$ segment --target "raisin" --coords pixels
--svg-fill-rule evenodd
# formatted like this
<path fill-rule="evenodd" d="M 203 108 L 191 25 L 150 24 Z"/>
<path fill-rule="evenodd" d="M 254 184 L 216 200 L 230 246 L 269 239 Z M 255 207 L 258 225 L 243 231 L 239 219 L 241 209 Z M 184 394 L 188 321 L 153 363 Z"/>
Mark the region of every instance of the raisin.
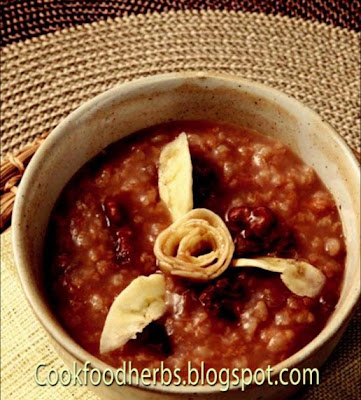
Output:
<path fill-rule="evenodd" d="M 215 196 L 219 183 L 218 175 L 214 167 L 206 160 L 202 158 L 192 155 L 193 173 L 193 186 L 194 208 L 204 207 L 207 201 Z"/>
<path fill-rule="evenodd" d="M 130 262 L 131 258 L 132 250 L 132 245 L 131 240 L 132 236 L 132 232 L 129 228 L 123 227 L 124 228 L 117 229 L 115 232 L 115 250 L 117 262 L 126 263 Z"/>
<path fill-rule="evenodd" d="M 266 207 L 256 207 L 251 213 L 249 219 L 249 228 L 252 234 L 253 235 L 258 238 L 262 237 L 270 233 L 271 229 L 272 229 L 276 222 L 276 217 L 270 209 Z"/>
<path fill-rule="evenodd" d="M 232 321 L 239 320 L 240 310 L 239 300 L 243 295 L 242 279 L 238 279 L 234 276 L 229 276 L 227 277 L 221 278 L 207 286 L 201 293 L 199 297 L 199 300 L 205 309 L 217 317 Z"/>
<path fill-rule="evenodd" d="M 106 199 L 102 204 L 101 204 L 105 219 L 113 240 L 114 244 L 115 260 L 120 263 L 130 263 L 133 250 L 132 238 L 133 234 L 129 226 L 128 218 L 126 213 L 119 201 L 114 198 Z"/>

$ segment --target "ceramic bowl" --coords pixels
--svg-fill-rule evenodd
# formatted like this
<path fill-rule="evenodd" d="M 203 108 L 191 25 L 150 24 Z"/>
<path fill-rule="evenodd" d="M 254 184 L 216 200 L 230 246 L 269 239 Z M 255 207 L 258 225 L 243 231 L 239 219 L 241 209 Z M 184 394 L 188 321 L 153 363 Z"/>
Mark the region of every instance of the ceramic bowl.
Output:
<path fill-rule="evenodd" d="M 313 111 L 294 99 L 272 88 L 237 77 L 204 73 L 177 73 L 150 77 L 123 84 L 97 96 L 74 111 L 55 128 L 30 162 L 22 179 L 16 199 L 12 221 L 13 249 L 17 268 L 25 294 L 35 314 L 46 330 L 60 355 L 69 366 L 75 361 L 82 363 L 89 360 L 93 367 L 104 369 L 109 367 L 88 353 L 76 343 L 62 327 L 50 309 L 42 281 L 43 269 L 42 258 L 45 233 L 52 208 L 62 189 L 78 169 L 107 145 L 137 130 L 170 120 L 195 119 L 211 120 L 228 122 L 252 128 L 259 132 L 279 139 L 288 146 L 316 171 L 333 195 L 339 208 L 346 240 L 347 250 L 346 270 L 340 299 L 333 314 L 320 334 L 300 351 L 274 367 L 273 377 L 277 377 L 282 368 L 319 367 L 327 358 L 341 337 L 360 296 L 360 178 L 358 162 L 341 137 Z M 283 398 L 296 390 L 295 386 L 258 386 L 253 384 L 242 394 L 239 389 L 220 392 L 221 386 L 174 387 L 112 386 L 101 385 L 94 387 L 102 397 L 110 399 L 240 399 L 262 399 Z"/>

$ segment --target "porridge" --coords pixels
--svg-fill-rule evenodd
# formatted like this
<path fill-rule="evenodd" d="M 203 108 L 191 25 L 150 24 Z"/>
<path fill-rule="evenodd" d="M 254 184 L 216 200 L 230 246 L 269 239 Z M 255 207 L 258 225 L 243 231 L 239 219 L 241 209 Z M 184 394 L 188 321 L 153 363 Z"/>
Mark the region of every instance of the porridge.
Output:
<path fill-rule="evenodd" d="M 313 170 L 299 159 L 293 152 L 280 142 L 252 131 L 232 125 L 205 121 L 181 121 L 151 127 L 112 144 L 78 171 L 62 192 L 51 215 L 46 244 L 46 281 L 53 309 L 68 332 L 86 350 L 114 367 L 120 367 L 124 361 L 131 361 L 136 368 L 157 368 L 162 360 L 167 368 L 184 368 L 189 360 L 195 368 L 203 361 L 206 368 L 264 368 L 282 361 L 309 343 L 324 327 L 338 300 L 344 271 L 345 249 L 341 222 L 334 199 Z M 172 217 L 158 190 L 159 157 L 163 148 L 182 133 L 186 132 L 191 157 L 193 186 L 193 208 L 210 210 L 222 219 L 231 237 L 233 258 L 273 257 L 306 261 L 323 274 L 325 281 L 319 293 L 311 297 L 297 294 L 290 290 L 278 273 L 250 267 L 242 268 L 229 267 L 209 280 L 194 280 L 164 272 L 166 309 L 161 317 L 151 322 L 132 339 L 112 351 L 100 352 L 99 345 L 106 318 L 115 298 L 138 277 L 160 273 L 154 249 L 158 236 L 172 224 Z M 197 255 L 201 257 L 210 249 L 199 248 Z"/>

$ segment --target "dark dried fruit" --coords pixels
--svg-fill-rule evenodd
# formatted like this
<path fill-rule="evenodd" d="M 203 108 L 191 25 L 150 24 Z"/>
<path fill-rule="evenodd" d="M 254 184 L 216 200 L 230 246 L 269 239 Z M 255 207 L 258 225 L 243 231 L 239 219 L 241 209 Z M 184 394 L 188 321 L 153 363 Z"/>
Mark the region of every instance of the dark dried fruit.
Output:
<path fill-rule="evenodd" d="M 338 301 L 339 297 L 338 293 L 334 292 L 327 292 L 323 293 L 319 300 L 320 304 L 324 310 L 328 311 L 329 312 L 334 310 Z"/>
<path fill-rule="evenodd" d="M 216 307 L 216 303 L 219 297 L 216 290 L 214 286 L 210 286 L 207 288 L 200 294 L 199 299 L 202 305 L 208 310 L 212 310 Z"/>
<path fill-rule="evenodd" d="M 221 278 L 207 286 L 200 294 L 199 299 L 204 308 L 217 317 L 233 321 L 238 320 L 240 312 L 239 307 L 239 300 L 243 294 L 242 280 L 237 278 L 236 276 L 231 276 L 227 277 Z"/>
<path fill-rule="evenodd" d="M 251 232 L 255 237 L 260 238 L 270 233 L 271 230 L 274 226 L 277 220 L 275 215 L 269 208 L 265 207 L 258 207 L 251 211 L 249 219 L 249 228 Z"/>
<path fill-rule="evenodd" d="M 236 224 L 239 226 L 244 226 L 251 212 L 251 208 L 249 207 L 244 206 L 240 206 L 238 207 L 234 207 L 228 211 L 226 218 L 226 221 Z"/>
<path fill-rule="evenodd" d="M 231 321 L 235 321 L 239 320 L 239 313 L 237 305 L 235 302 L 228 299 L 224 299 L 220 302 L 218 312 L 218 317 L 224 319 Z"/>
<path fill-rule="evenodd" d="M 132 250 L 132 245 L 131 241 L 132 235 L 132 231 L 128 228 L 127 229 L 126 227 L 115 230 L 114 235 L 115 233 L 115 249 L 117 262 L 126 263 L 130 262 L 131 258 Z"/>
<path fill-rule="evenodd" d="M 113 239 L 114 244 L 115 260 L 119 263 L 129 263 L 131 260 L 133 246 L 132 241 L 133 232 L 130 228 L 126 212 L 120 202 L 113 198 L 105 200 L 101 205 L 104 215 L 106 223 Z"/>
<path fill-rule="evenodd" d="M 278 225 L 277 230 L 277 234 L 273 239 L 272 245 L 272 249 L 273 255 L 281 257 L 292 258 L 297 258 L 296 241 L 295 237 L 292 230 L 290 229 L 284 221 L 280 221 Z"/>
<path fill-rule="evenodd" d="M 105 217 L 107 224 L 107 226 L 114 226 L 118 227 L 121 226 L 126 223 L 126 219 L 123 211 L 121 207 L 118 202 L 113 199 L 108 199 L 102 203 L 102 208 L 104 212 Z"/>
<path fill-rule="evenodd" d="M 245 237 L 254 237 L 259 238 L 264 236 L 270 232 L 272 228 L 275 224 L 277 220 L 276 216 L 269 208 L 265 207 L 252 207 L 242 206 L 240 207 L 235 207 L 229 210 L 226 219 L 231 225 L 234 225 L 234 228 L 243 228 L 246 232 Z"/>
<path fill-rule="evenodd" d="M 161 322 L 154 321 L 147 326 L 143 331 L 143 332 L 137 335 L 137 338 L 141 344 L 145 345 L 149 348 L 154 351 L 158 354 L 160 352 L 166 356 L 172 355 L 173 348 L 170 336 L 167 333 L 165 326 Z"/>
<path fill-rule="evenodd" d="M 206 201 L 213 197 L 216 190 L 218 186 L 218 178 L 216 170 L 212 165 L 203 158 L 192 155 L 193 175 L 193 188 L 194 208 L 204 207 Z"/>
<path fill-rule="evenodd" d="M 258 255 L 270 255 L 288 257 L 296 257 L 295 240 L 294 235 L 285 222 L 280 219 L 267 207 L 255 207 L 242 206 L 238 207 L 234 207 L 227 212 L 226 221 L 229 228 L 234 239 L 236 257 L 244 257 Z"/>
<path fill-rule="evenodd" d="M 240 257 L 246 255 L 251 255 L 263 252 L 265 247 L 264 243 L 254 240 L 250 238 L 246 238 L 243 230 L 236 235 L 234 239 L 235 249 L 235 254 Z"/>

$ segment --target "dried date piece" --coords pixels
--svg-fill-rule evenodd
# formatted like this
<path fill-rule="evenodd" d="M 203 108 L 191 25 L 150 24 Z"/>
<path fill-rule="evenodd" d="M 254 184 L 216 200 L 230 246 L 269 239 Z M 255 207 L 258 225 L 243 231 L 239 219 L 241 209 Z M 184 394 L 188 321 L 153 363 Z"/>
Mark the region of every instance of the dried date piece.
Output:
<path fill-rule="evenodd" d="M 126 219 L 124 213 L 124 212 L 121 208 L 119 203 L 116 200 L 112 199 L 108 199 L 103 203 L 102 204 L 102 209 L 104 213 L 107 225 L 108 226 L 122 226 L 125 222 L 126 224 Z"/>
<path fill-rule="evenodd" d="M 226 215 L 226 222 L 234 240 L 236 257 L 244 257 L 258 255 L 269 255 L 294 257 L 296 253 L 294 235 L 286 223 L 279 218 L 267 207 L 256 207 L 240 206 L 231 208 Z"/>
<path fill-rule="evenodd" d="M 207 205 L 212 198 L 214 198 L 219 185 L 219 181 L 217 173 L 215 168 L 203 157 L 192 154 L 193 174 L 193 188 L 194 208 L 200 208 L 204 207 L 208 208 Z"/>
<path fill-rule="evenodd" d="M 115 258 L 118 263 L 129 263 L 131 259 L 133 245 L 132 244 L 132 239 L 133 233 L 129 225 L 130 225 L 126 213 L 120 203 L 120 202 L 113 198 L 107 199 L 101 204 L 106 224 L 110 230 L 113 238 L 115 251 Z"/>
<path fill-rule="evenodd" d="M 207 286 L 200 294 L 199 299 L 204 308 L 217 317 L 233 321 L 239 320 L 240 313 L 239 304 L 240 306 L 239 299 L 241 299 L 244 293 L 241 280 L 233 274 L 230 276 L 221 278 Z"/>
<path fill-rule="evenodd" d="M 158 354 L 161 353 L 166 356 L 173 354 L 173 349 L 172 342 L 170 337 L 167 333 L 166 329 L 164 325 L 158 321 L 154 321 L 147 326 L 142 332 L 137 335 L 137 341 L 141 344 L 146 346 Z"/>
<path fill-rule="evenodd" d="M 132 249 L 132 244 L 131 242 L 133 233 L 128 227 L 125 227 L 115 230 L 114 234 L 116 239 L 115 240 L 115 248 L 116 258 L 118 262 L 124 263 L 128 263 L 131 261 Z"/>

